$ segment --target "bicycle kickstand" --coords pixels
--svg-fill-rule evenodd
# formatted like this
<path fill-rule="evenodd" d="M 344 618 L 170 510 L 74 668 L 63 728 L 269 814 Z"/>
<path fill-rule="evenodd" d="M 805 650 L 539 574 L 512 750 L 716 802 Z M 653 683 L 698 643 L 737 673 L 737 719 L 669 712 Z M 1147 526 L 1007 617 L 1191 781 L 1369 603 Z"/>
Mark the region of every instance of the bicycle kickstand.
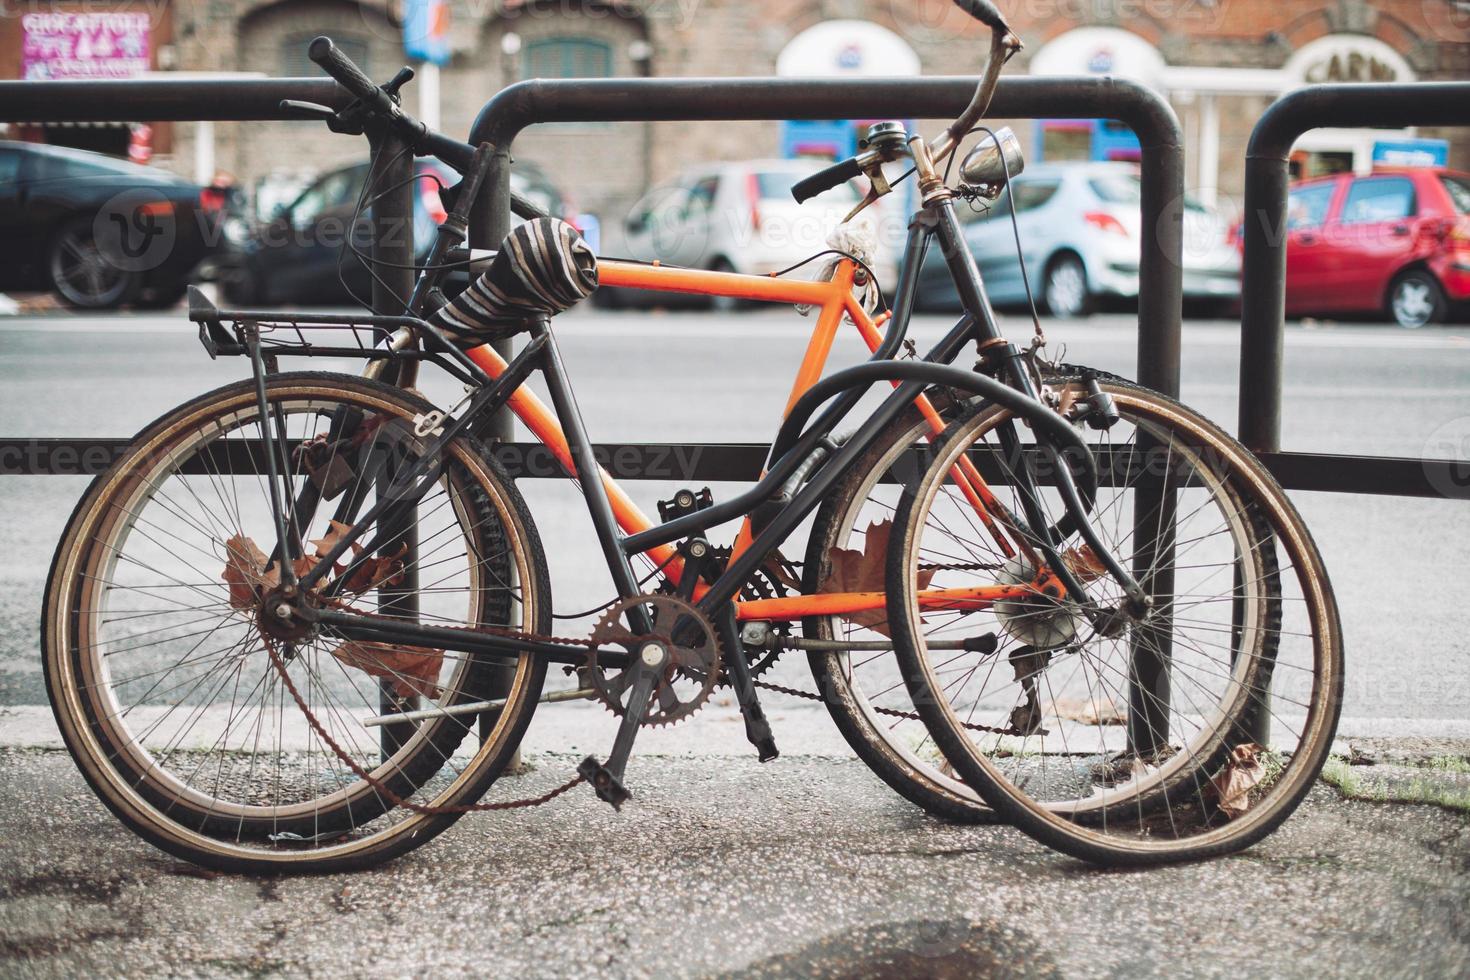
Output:
<path fill-rule="evenodd" d="M 728 607 L 719 617 L 717 624 L 727 656 L 722 659 L 743 716 L 748 740 L 757 749 L 760 762 L 774 761 L 780 755 L 758 697 L 753 679 L 741 643 L 733 609 Z"/>

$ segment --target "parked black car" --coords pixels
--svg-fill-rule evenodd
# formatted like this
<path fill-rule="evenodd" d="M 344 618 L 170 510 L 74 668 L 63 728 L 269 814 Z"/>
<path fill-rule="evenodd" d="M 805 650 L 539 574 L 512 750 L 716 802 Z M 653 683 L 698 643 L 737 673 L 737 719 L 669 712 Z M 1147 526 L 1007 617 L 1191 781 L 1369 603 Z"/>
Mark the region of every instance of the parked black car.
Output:
<path fill-rule="evenodd" d="M 370 298 L 373 280 L 364 256 L 371 255 L 370 209 L 362 199 L 370 164 L 362 162 L 332 170 L 319 177 L 290 203 L 253 228 L 233 221 L 228 224 L 225 245 L 219 259 L 219 275 L 224 301 L 238 307 L 257 307 L 269 304 L 364 303 Z M 437 190 L 458 181 L 458 176 L 437 161 L 425 158 L 414 163 L 417 175 L 413 227 L 417 258 L 422 262 L 433 240 L 435 227 L 446 215 Z M 536 168 L 518 163 L 512 175 L 512 189 L 551 214 L 562 215 L 565 206 L 561 194 Z M 361 257 L 344 247 L 350 241 Z"/>
<path fill-rule="evenodd" d="M 129 303 L 152 308 L 168 307 L 182 298 L 190 275 L 217 239 L 216 197 L 197 185 L 162 170 L 87 151 L 29 143 L 0 141 L 0 289 L 49 289 L 70 306 L 87 309 L 106 309 Z"/>

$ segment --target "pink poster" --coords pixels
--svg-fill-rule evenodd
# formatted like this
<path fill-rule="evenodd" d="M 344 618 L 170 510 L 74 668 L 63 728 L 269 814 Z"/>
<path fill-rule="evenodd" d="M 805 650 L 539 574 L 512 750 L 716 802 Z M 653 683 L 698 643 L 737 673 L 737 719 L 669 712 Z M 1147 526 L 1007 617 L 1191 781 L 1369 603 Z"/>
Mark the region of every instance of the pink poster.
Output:
<path fill-rule="evenodd" d="M 146 11 L 108 13 L 30 13 L 23 15 L 23 78 L 28 79 L 102 79 L 131 77 L 149 70 L 150 15 Z"/>

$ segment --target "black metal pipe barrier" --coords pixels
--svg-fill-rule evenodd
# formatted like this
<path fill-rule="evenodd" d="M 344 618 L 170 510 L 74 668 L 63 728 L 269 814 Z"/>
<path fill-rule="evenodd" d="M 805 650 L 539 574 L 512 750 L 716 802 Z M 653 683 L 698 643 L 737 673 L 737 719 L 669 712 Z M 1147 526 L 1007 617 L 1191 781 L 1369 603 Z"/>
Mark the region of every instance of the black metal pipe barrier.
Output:
<path fill-rule="evenodd" d="M 476 247 L 494 248 L 510 228 L 509 181 L 512 143 L 526 127 L 539 123 L 588 121 L 770 120 L 852 118 L 952 118 L 964 109 L 975 89 L 975 78 L 899 79 L 693 78 L 646 79 L 526 80 L 503 89 L 482 108 L 471 130 L 470 143 L 490 142 L 497 151 L 471 222 L 471 241 Z M 1165 393 L 1178 395 L 1182 290 L 1182 206 L 1184 190 L 1182 131 L 1173 110 L 1157 93 L 1134 82 L 1111 78 L 1012 78 L 1002 78 L 987 116 L 994 118 L 1116 118 L 1133 128 L 1141 143 L 1143 249 L 1140 259 L 1138 381 Z"/>
<path fill-rule="evenodd" d="M 587 121 L 775 120 L 805 118 L 953 118 L 964 110 L 977 87 L 975 78 L 824 80 L 780 78 L 714 79 L 659 79 L 531 80 L 504 89 L 483 107 L 470 133 L 471 144 L 490 143 L 496 152 L 471 221 L 471 245 L 494 248 L 509 231 L 511 146 L 522 130 L 535 123 Z M 993 118 L 1115 118 L 1130 126 L 1141 141 L 1141 248 L 1136 372 L 1141 383 L 1171 395 L 1179 394 L 1182 302 L 1182 218 L 1184 191 L 1182 132 L 1176 114 L 1158 94 L 1136 83 L 1110 78 L 1002 78 L 987 113 Z M 1151 754 L 1167 741 L 1170 649 L 1167 611 L 1161 608 L 1152 642 L 1134 638 L 1129 700 L 1139 707 L 1130 718 L 1130 744 L 1141 754 Z M 1147 584 L 1165 596 L 1172 591 L 1173 522 L 1149 521 L 1145 515 L 1170 513 L 1171 492 L 1138 493 L 1135 517 L 1157 534 L 1139 550 L 1136 560 L 1142 568 L 1158 568 Z M 511 435 L 508 415 L 499 436 Z M 1139 542 L 1144 542 L 1145 525 L 1140 523 Z"/>
<path fill-rule="evenodd" d="M 1442 460 L 1406 460 L 1371 457 L 1328 457 L 1280 452 L 1286 278 L 1288 161 L 1293 144 L 1303 133 L 1319 127 L 1398 128 L 1408 125 L 1470 125 L 1470 82 L 1317 85 L 1291 91 L 1271 104 L 1253 129 L 1246 155 L 1244 202 L 1244 257 L 1242 291 L 1239 438 L 1288 479 L 1283 484 L 1294 489 L 1341 489 L 1351 492 L 1470 498 L 1470 481 L 1466 481 L 1463 464 Z M 1326 461 L 1341 486 L 1308 485 L 1319 461 Z"/>
<path fill-rule="evenodd" d="M 147 79 L 134 80 L 0 81 L 0 121 L 34 123 L 54 122 L 161 121 L 263 121 L 293 118 L 280 111 L 281 100 L 307 101 L 342 109 L 352 100 L 349 94 L 330 78 L 263 78 L 259 79 L 196 80 Z"/>

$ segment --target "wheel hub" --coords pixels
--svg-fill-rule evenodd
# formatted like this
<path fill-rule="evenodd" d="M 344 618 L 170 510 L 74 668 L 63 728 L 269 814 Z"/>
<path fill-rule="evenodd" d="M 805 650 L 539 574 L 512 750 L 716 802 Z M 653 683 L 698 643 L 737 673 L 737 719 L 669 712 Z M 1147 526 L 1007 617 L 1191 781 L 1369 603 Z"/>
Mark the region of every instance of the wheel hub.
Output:
<path fill-rule="evenodd" d="M 302 606 L 308 599 L 300 595 L 294 586 L 278 586 L 263 593 L 255 607 L 255 623 L 263 636 L 282 642 L 295 644 L 314 639 L 317 634 L 317 627 L 302 614 Z"/>
<path fill-rule="evenodd" d="M 995 602 L 994 612 L 1007 633 L 1021 643 L 1043 650 L 1064 646 L 1076 639 L 1078 623 L 1078 611 L 1073 603 L 1059 600 L 1038 593 L 1033 597 Z M 1003 585 L 1026 585 L 1035 581 L 1036 571 L 1028 562 L 1020 558 L 1014 558 L 1003 564 L 997 576 Z"/>

